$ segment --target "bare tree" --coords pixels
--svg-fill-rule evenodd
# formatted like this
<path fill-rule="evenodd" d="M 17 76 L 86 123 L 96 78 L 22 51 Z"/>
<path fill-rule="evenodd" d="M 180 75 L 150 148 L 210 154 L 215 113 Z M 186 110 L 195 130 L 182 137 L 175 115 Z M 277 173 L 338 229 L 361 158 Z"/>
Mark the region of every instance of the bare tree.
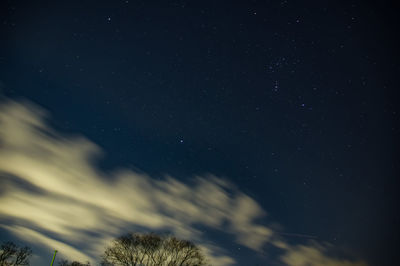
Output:
<path fill-rule="evenodd" d="M 102 263 L 103 266 L 201 266 L 206 265 L 205 257 L 204 256 L 199 248 L 189 241 L 181 240 L 171 236 L 158 235 L 153 233 L 145 234 L 132 233 L 132 234 L 123 235 L 113 241 L 112 245 L 105 250 Z"/>
<path fill-rule="evenodd" d="M 86 264 L 76 261 L 70 262 L 67 260 L 62 260 L 59 262 L 59 266 L 90 266 L 90 262 L 84 263 Z"/>
<path fill-rule="evenodd" d="M 29 265 L 29 258 L 32 254 L 32 250 L 28 247 L 27 246 L 23 247 L 19 247 L 14 243 L 9 241 L 2 244 L 1 243 L 0 250 L 0 266 L 12 266 Z"/>

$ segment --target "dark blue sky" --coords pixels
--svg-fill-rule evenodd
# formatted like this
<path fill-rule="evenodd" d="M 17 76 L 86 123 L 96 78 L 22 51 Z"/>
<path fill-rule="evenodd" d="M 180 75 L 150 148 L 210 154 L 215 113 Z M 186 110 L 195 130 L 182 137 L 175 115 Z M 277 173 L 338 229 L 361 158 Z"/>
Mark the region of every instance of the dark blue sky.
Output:
<path fill-rule="evenodd" d="M 398 241 L 398 211 L 397 196 L 399 116 L 396 109 L 399 67 L 398 58 L 397 18 L 393 7 L 387 3 L 373 4 L 366 1 L 200 1 L 165 1 L 161 3 L 131 1 L 55 1 L 48 3 L 37 1 L 3 1 L 1 9 L 0 74 L 1 90 L 8 100 L 28 100 L 47 110 L 51 126 L 63 134 L 83 135 L 103 149 L 105 155 L 94 164 L 105 173 L 121 167 L 148 174 L 153 179 L 162 180 L 167 174 L 188 185 L 193 177 L 210 174 L 227 179 L 261 206 L 269 215 L 259 222 L 270 228 L 272 224 L 279 224 L 282 232 L 288 233 L 285 241 L 294 245 L 308 243 L 310 239 L 289 234 L 316 236 L 315 242 L 333 244 L 331 253 L 338 257 L 362 259 L 371 265 L 393 265 L 395 245 Z M 208 238 L 219 242 L 240 265 L 246 265 L 246 258 L 253 250 L 238 251 L 232 239 L 220 232 L 209 231 Z M 263 265 L 280 261 L 267 255 L 255 257 L 254 262 Z M 9 225 L 12 218 L 4 214 L 0 218 L 1 225 Z M 2 237 L 15 239 L 3 226 Z"/>

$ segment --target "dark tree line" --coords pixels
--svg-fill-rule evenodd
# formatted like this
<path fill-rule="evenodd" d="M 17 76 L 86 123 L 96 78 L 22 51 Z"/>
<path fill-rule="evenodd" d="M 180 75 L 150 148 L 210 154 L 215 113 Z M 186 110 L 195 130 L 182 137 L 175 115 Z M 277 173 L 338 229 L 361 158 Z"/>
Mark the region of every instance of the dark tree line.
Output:
<path fill-rule="evenodd" d="M 6 242 L 1 244 L 0 249 L 0 266 L 12 266 L 29 265 L 29 258 L 32 254 L 32 250 L 28 247 L 27 246 L 23 247 L 19 247 L 15 244 L 12 242 Z"/>
<path fill-rule="evenodd" d="M 125 235 L 118 238 L 113 242 L 111 246 L 107 247 L 102 258 L 102 266 L 154 266 L 199 266 L 206 265 L 205 258 L 199 248 L 189 241 L 178 239 L 172 236 L 162 236 L 154 234 L 139 234 L 135 233 Z"/>
<path fill-rule="evenodd" d="M 166 235 L 130 233 L 116 238 L 105 250 L 101 258 L 102 260 L 101 265 L 104 266 L 202 266 L 207 265 L 206 260 L 200 249 L 190 241 L 185 240 L 181 240 L 175 237 Z M 0 254 L 0 266 L 16 266 L 29 265 L 29 258 L 33 251 L 28 247 L 19 247 L 11 242 L 7 242 L 1 245 Z M 76 261 L 60 260 L 58 266 L 90 266 L 90 262 L 84 263 Z"/>
<path fill-rule="evenodd" d="M 70 262 L 67 260 L 62 260 L 59 262 L 59 266 L 90 266 L 90 263 L 88 262 L 84 264 L 77 261 Z"/>

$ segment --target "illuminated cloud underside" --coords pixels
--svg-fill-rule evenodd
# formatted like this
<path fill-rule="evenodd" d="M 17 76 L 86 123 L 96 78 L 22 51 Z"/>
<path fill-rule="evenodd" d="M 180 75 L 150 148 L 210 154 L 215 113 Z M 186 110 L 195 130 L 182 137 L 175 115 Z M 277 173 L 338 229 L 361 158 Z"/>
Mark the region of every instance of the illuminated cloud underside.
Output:
<path fill-rule="evenodd" d="M 203 233 L 196 229 L 196 225 L 202 225 L 234 235 L 237 243 L 259 252 L 269 243 L 285 251 L 280 260 L 287 265 L 365 265 L 365 263 L 340 260 L 326 256 L 324 250 L 314 245 L 304 246 L 291 246 L 273 233 L 272 229 L 254 222 L 257 218 L 263 217 L 265 213 L 256 201 L 239 191 L 229 182 L 211 175 L 193 178 L 190 184 L 183 183 L 172 177 L 156 180 L 142 173 L 137 173 L 128 169 L 121 169 L 111 173 L 104 173 L 92 163 L 103 152 L 97 145 L 81 136 L 67 137 L 56 132 L 45 123 L 46 112 L 34 105 L 26 102 L 19 103 L 8 100 L 0 106 L 0 176 L 3 189 L 0 193 L 0 226 L 22 240 L 35 244 L 40 244 L 51 249 L 57 248 L 67 257 L 74 260 L 95 261 L 104 250 L 104 246 L 111 239 L 126 232 L 126 228 L 145 228 L 151 231 L 170 231 L 179 237 L 192 240 L 203 248 L 213 265 L 231 265 L 236 263 L 229 252 L 204 239 Z M 6 219 L 16 221 L 12 224 L 4 222 Z"/>

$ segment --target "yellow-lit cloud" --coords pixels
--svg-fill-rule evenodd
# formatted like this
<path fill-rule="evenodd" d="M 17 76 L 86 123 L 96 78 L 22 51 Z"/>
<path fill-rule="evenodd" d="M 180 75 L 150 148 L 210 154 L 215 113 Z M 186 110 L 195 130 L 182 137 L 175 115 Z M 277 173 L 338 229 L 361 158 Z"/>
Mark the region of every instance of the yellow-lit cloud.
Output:
<path fill-rule="evenodd" d="M 121 169 L 111 173 L 106 173 L 98 169 L 93 163 L 102 153 L 100 147 L 82 136 L 64 136 L 52 129 L 45 121 L 47 113 L 31 103 L 8 100 L 0 105 L 0 176 L 3 189 L 0 193 L 0 226 L 24 240 L 35 244 L 39 243 L 51 249 L 59 249 L 61 254 L 71 259 L 84 261 L 88 260 L 95 261 L 103 251 L 105 245 L 109 240 L 134 228 L 144 228 L 150 231 L 171 231 L 179 237 L 192 240 L 201 246 L 214 265 L 231 265 L 235 262 L 228 252 L 205 240 L 201 231 L 197 229 L 197 225 L 208 227 L 234 235 L 237 243 L 259 252 L 268 243 L 286 251 L 281 261 L 289 265 L 318 265 L 308 263 L 312 260 L 327 263 L 322 265 L 338 265 L 344 261 L 328 258 L 322 250 L 306 246 L 292 247 L 282 239 L 278 241 L 272 230 L 267 226 L 255 223 L 256 219 L 263 217 L 265 213 L 256 201 L 239 191 L 229 182 L 213 175 L 194 177 L 190 184 L 184 183 L 172 177 L 166 177 L 161 180 L 153 179 L 145 174 L 126 169 Z M 4 219 L 13 220 L 14 224 L 4 223 Z M 349 262 L 340 265 L 362 265 Z M 85 248 L 78 251 L 77 246 Z M 296 264 L 297 260 L 304 264 Z"/>
<path fill-rule="evenodd" d="M 339 259 L 330 257 L 325 254 L 326 250 L 327 249 L 317 244 L 311 244 L 307 246 L 300 245 L 288 248 L 287 252 L 281 258 L 284 263 L 289 266 L 322 266 L 320 265 L 329 266 L 366 266 L 367 264 L 361 261 L 355 262 L 343 259 Z"/>

